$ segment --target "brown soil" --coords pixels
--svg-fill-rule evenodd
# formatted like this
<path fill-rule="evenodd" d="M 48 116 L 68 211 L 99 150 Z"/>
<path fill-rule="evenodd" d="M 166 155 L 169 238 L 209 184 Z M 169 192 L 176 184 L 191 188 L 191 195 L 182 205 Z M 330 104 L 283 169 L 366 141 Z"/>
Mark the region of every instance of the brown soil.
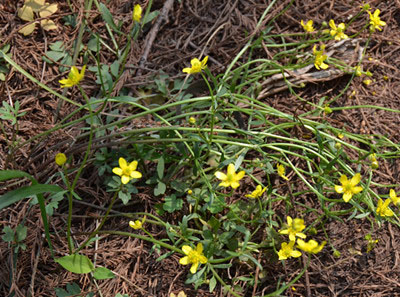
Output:
<path fill-rule="evenodd" d="M 256 23 L 271 1 L 249 0 L 176 0 L 158 29 L 154 43 L 150 45 L 146 39 L 155 23 L 145 27 L 128 59 L 133 71 L 123 76 L 119 89 L 128 88 L 135 92 L 137 87 L 151 82 L 153 74 L 161 70 L 173 77 L 184 77 L 181 71 L 193 57 L 199 56 L 202 51 L 210 57 L 209 66 L 213 73 L 222 73 L 252 35 L 257 37 Z M 307 272 L 284 296 L 400 296 L 400 229 L 386 222 L 372 234 L 380 240 L 370 252 L 366 253 L 367 243 L 363 236 L 372 230 L 369 220 L 353 219 L 345 222 L 329 221 L 324 225 L 332 243 L 342 254 L 339 258 L 333 257 L 331 248 L 325 248 L 318 256 L 313 256 Z M 112 270 L 118 276 L 112 280 L 98 281 L 98 285 L 104 296 L 114 296 L 118 293 L 134 296 L 168 296 L 183 289 L 190 296 L 224 296 L 221 286 L 211 295 L 206 286 L 195 290 L 192 286 L 184 285 L 189 270 L 178 264 L 179 255 L 173 255 L 160 262 L 155 261 L 164 251 L 151 250 L 152 246 L 143 241 L 108 235 L 95 250 L 86 248 L 85 253 L 90 256 L 96 255 L 96 263 Z M 55 287 L 65 288 L 66 284 L 76 282 L 84 290 L 98 292 L 89 277 L 68 273 L 53 262 L 43 232 L 39 209 L 23 201 L 0 211 L 0 223 L 15 228 L 21 221 L 28 227 L 27 250 L 19 253 L 16 268 L 12 264 L 12 249 L 4 242 L 0 240 L 0 296 L 55 296 Z M 381 10 L 381 19 L 387 23 L 382 32 L 375 33 L 367 51 L 370 58 L 363 61 L 363 67 L 373 73 L 374 83 L 368 87 L 361 83 L 364 78 L 356 78 L 347 92 L 336 102 L 336 106 L 373 105 L 400 110 L 399 58 L 400 14 L 400 0 L 387 1 L 369 1 L 370 5 Z M 44 63 L 42 58 L 49 44 L 61 39 L 70 48 L 79 33 L 69 26 L 62 26 L 62 18 L 72 12 L 64 1 L 59 1 L 59 10 L 53 20 L 59 25 L 58 31 L 45 32 L 39 28 L 27 38 L 17 32 L 23 23 L 17 16 L 17 7 L 23 6 L 23 1 L 4 0 L 0 4 L 0 45 L 11 44 L 11 58 L 37 79 L 51 88 L 59 89 L 58 81 L 67 74 L 59 72 L 59 65 Z M 23 142 L 54 126 L 58 100 L 15 70 L 11 70 L 6 79 L 0 86 L 0 101 L 14 102 L 18 99 L 26 115 L 20 119 L 18 141 Z M 12 160 L 8 158 L 9 147 L 4 134 L 0 134 L 0 169 L 14 169 L 25 170 L 43 182 L 57 170 L 53 164 L 54 153 L 65 148 L 64 140 L 71 141 L 80 132 L 76 130 L 60 130 L 43 141 L 33 141 L 15 152 Z M 362 1 L 334 0 L 329 1 L 309 0 L 297 1 L 274 22 L 273 33 L 300 32 L 299 20 L 313 19 L 318 25 L 333 18 L 338 22 L 346 22 L 348 17 L 358 13 Z M 345 126 L 348 132 L 385 135 L 395 143 L 400 142 L 398 131 L 400 120 L 399 113 L 364 108 L 332 113 L 326 118 L 335 128 Z M 286 261 L 286 267 L 281 262 L 269 260 L 270 255 L 258 254 L 266 275 L 258 276 L 257 288 L 242 287 L 244 296 L 262 296 L 275 290 L 277 283 L 288 282 L 302 270 L 297 261 Z M 322 96 L 333 97 L 341 91 L 350 78 L 341 76 L 331 81 L 310 84 L 298 94 L 316 104 Z M 91 205 L 107 206 L 111 195 L 100 188 L 94 175 L 86 172 L 76 188 L 86 196 Z M 77 203 L 73 229 L 80 232 L 93 230 L 96 214 L 104 214 L 103 210 Z M 381 161 L 375 182 L 389 185 L 399 183 L 400 167 L 398 157 Z M 292 114 L 305 109 L 289 92 L 284 91 L 264 99 L 272 106 Z M 108 7 L 115 18 L 129 24 L 134 2 L 126 0 L 109 1 Z M 152 190 L 144 187 L 140 189 L 139 203 L 123 211 L 150 211 L 158 198 L 152 197 Z M 63 230 L 66 220 L 66 206 L 62 205 L 51 219 L 51 230 Z M 102 36 L 107 36 L 104 24 L 97 11 L 91 11 L 88 25 Z M 68 252 L 65 236 L 55 233 L 54 244 L 59 257 Z M 243 276 L 255 272 L 238 262 L 225 278 Z M 99 90 L 94 77 L 85 77 L 83 88 L 94 97 Z M 128 227 L 126 220 L 111 219 L 105 229 L 127 231 Z M 278 14 L 290 1 L 278 1 L 266 18 L 266 23 Z M 71 0 L 80 21 L 83 14 L 82 1 Z M 110 64 L 114 61 L 112 53 L 104 51 L 101 63 Z M 13 128 L 8 121 L 3 121 L 7 138 L 11 140 Z M 162 10 L 167 2 L 154 0 L 152 10 Z M 71 105 L 63 104 L 59 118 L 69 113 Z M 76 90 L 70 88 L 68 98 L 79 98 Z M 361 28 L 364 21 L 360 17 L 352 28 Z M 163 237 L 162 230 L 155 228 L 149 232 Z M 79 164 L 80 152 L 76 151 L 75 162 Z M 260 57 L 270 54 L 261 50 L 257 53 Z M 93 218 L 81 218 L 77 215 L 91 215 Z M 148 54 L 145 61 L 140 61 L 147 50 Z M 81 56 L 76 65 L 83 65 Z M 86 238 L 77 236 L 78 241 Z M 237 282 L 239 287 L 245 283 Z"/>

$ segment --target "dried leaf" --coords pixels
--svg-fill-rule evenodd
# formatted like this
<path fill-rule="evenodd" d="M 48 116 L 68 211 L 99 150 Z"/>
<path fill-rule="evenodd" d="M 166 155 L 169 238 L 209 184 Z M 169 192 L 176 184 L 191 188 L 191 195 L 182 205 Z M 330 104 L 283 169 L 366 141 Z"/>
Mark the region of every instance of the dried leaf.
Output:
<path fill-rule="evenodd" d="M 55 13 L 58 9 L 58 8 L 57 4 L 52 4 L 46 3 L 46 5 L 42 6 L 42 7 L 39 12 L 40 17 L 47 17 Z"/>
<path fill-rule="evenodd" d="M 24 5 L 23 7 L 18 9 L 18 15 L 21 19 L 29 22 L 34 20 L 34 16 L 33 9 L 29 6 Z"/>
<path fill-rule="evenodd" d="M 55 24 L 52 20 L 42 20 L 41 22 L 41 26 L 42 26 L 44 30 L 48 31 L 53 30 L 57 30 L 57 26 Z"/>
<path fill-rule="evenodd" d="M 34 12 L 39 12 L 41 9 L 45 4 L 45 0 L 27 0 L 29 1 L 25 1 L 24 7 L 31 7 Z"/>
<path fill-rule="evenodd" d="M 25 36 L 29 35 L 35 30 L 36 26 L 36 22 L 34 23 L 32 23 L 25 26 L 21 29 L 18 32 L 24 35 Z"/>

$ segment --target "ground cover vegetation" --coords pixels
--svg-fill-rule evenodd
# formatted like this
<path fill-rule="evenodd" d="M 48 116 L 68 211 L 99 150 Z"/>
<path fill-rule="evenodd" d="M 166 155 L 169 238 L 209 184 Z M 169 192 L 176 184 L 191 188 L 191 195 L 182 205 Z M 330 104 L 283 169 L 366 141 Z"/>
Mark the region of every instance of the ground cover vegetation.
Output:
<path fill-rule="evenodd" d="M 12 38 L 31 41 L 30 46 L 39 47 L 35 40 L 45 39 L 34 59 L 44 67 L 41 75 L 32 71 L 33 67 L 21 59 L 11 38 L 2 38 L 0 46 L 0 78 L 3 82 L 0 121 L 2 147 L 0 213 L 2 229 L 1 258 L 7 265 L 0 278 L 0 290 L 4 296 L 176 296 L 369 296 L 364 289 L 384 297 L 400 293 L 394 235 L 399 233 L 399 169 L 400 143 L 394 126 L 400 123 L 398 93 L 394 95 L 397 69 L 373 57 L 380 44 L 391 46 L 395 42 L 383 35 L 400 14 L 389 3 L 353 1 L 337 4 L 342 13 L 332 13 L 335 1 L 317 6 L 323 13 L 299 13 L 319 1 L 308 1 L 309 6 L 293 1 L 268 1 L 259 3 L 251 19 L 240 12 L 238 1 L 225 6 L 241 16 L 235 52 L 227 52 L 221 41 L 219 57 L 209 49 L 230 30 L 228 21 L 219 18 L 202 38 L 191 45 L 195 50 L 166 70 L 159 63 L 162 50 L 147 61 L 163 21 L 173 14 L 176 19 L 190 12 L 201 22 L 210 22 L 209 17 L 198 15 L 200 2 L 188 3 L 182 1 L 142 2 L 89 0 L 64 3 L 40 0 L 26 0 L 13 4 L 3 4 L 2 18 L 13 14 L 14 26 L 1 31 L 12 30 Z M 357 286 L 357 277 L 347 280 L 348 263 L 378 261 L 377 249 L 383 257 L 393 252 L 383 273 L 371 266 L 383 282 L 392 286 Z M 26 117 L 35 118 L 35 110 L 26 105 L 40 106 L 42 99 L 49 101 L 44 109 L 51 109 L 51 120 L 36 130 L 26 125 Z M 391 106 L 364 97 L 380 98 L 380 94 L 391 94 Z M 36 94 L 30 99 L 29 90 L 17 91 L 21 82 L 29 84 Z M 72 40 L 59 38 L 59 31 L 76 36 Z M 391 49 L 380 56 L 397 59 Z M 129 85 L 132 76 L 145 79 Z"/>

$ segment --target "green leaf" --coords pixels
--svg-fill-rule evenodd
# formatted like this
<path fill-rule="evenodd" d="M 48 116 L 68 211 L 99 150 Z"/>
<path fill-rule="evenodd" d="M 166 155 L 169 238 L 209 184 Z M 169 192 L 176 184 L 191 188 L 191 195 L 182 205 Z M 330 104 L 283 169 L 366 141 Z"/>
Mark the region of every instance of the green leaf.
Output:
<path fill-rule="evenodd" d="M 5 233 L 2 237 L 3 241 L 12 243 L 14 240 L 14 233 L 13 229 L 9 226 L 5 226 L 3 229 L 4 234 Z"/>
<path fill-rule="evenodd" d="M 93 277 L 98 280 L 107 279 L 111 279 L 115 277 L 115 275 L 108 269 L 104 267 L 98 267 L 94 270 L 93 274 Z"/>
<path fill-rule="evenodd" d="M 102 15 L 103 20 L 115 31 L 119 33 L 121 33 L 115 24 L 113 20 L 114 17 L 113 16 L 107 7 L 102 3 L 99 4 L 100 8 L 100 11 Z"/>
<path fill-rule="evenodd" d="M 162 157 L 158 160 L 157 167 L 157 172 L 159 179 L 162 179 L 164 175 L 165 162 L 163 157 Z"/>
<path fill-rule="evenodd" d="M 58 61 L 63 58 L 66 54 L 62 52 L 52 51 L 48 51 L 46 54 L 47 57 L 52 60 L 51 63 L 53 63 L 53 61 L 57 62 Z"/>
<path fill-rule="evenodd" d="M 55 258 L 55 262 L 59 263 L 62 267 L 71 272 L 79 274 L 88 273 L 94 270 L 94 266 L 90 259 L 86 256 L 78 254 L 73 254 L 71 255 L 66 256 L 56 259 Z"/>
<path fill-rule="evenodd" d="M 34 180 L 34 178 L 32 176 L 25 172 L 17 170 L 1 170 L 0 173 L 0 181 L 3 181 L 11 179 L 18 178 L 26 177 L 30 179 L 30 180 Z"/>
<path fill-rule="evenodd" d="M 71 284 L 68 283 L 66 287 L 67 287 L 67 291 L 72 295 L 76 295 L 81 293 L 81 289 L 80 289 L 79 285 L 74 282 Z"/>
<path fill-rule="evenodd" d="M 159 15 L 160 12 L 157 10 L 154 11 L 149 13 L 145 19 L 143 21 L 143 25 L 144 25 L 149 22 L 150 22 Z"/>
<path fill-rule="evenodd" d="M 173 211 L 178 210 L 182 209 L 183 205 L 183 200 L 181 199 L 176 199 L 176 197 L 173 193 L 173 195 L 166 197 L 165 198 L 165 202 L 163 205 L 163 209 L 169 212 L 170 213 L 175 212 Z"/>
<path fill-rule="evenodd" d="M 211 294 L 214 290 L 217 283 L 217 282 L 214 276 L 210 279 L 209 284 L 209 291 Z"/>
<path fill-rule="evenodd" d="M 27 233 L 27 227 L 22 224 L 19 224 L 16 229 L 16 238 L 17 242 L 20 242 L 26 239 Z"/>
<path fill-rule="evenodd" d="M 125 193 L 127 192 L 120 191 L 118 194 L 119 200 L 120 198 L 125 206 L 129 201 L 131 198 L 131 194 L 129 193 Z"/>
<path fill-rule="evenodd" d="M 53 51 L 56 51 L 60 52 L 64 51 L 63 41 L 62 43 L 62 41 L 57 41 L 53 43 L 48 47 Z"/>
<path fill-rule="evenodd" d="M 28 186 L 22 187 L 12 191 L 8 192 L 0 197 L 0 210 L 8 206 L 25 198 L 35 195 L 45 193 L 56 193 L 65 190 L 56 185 L 35 184 L 35 185 Z"/>
<path fill-rule="evenodd" d="M 120 64 L 118 61 L 114 61 L 110 66 L 110 70 L 112 75 L 116 78 L 118 77 Z"/>
<path fill-rule="evenodd" d="M 154 195 L 157 196 L 164 194 L 166 190 L 166 186 L 163 182 L 159 181 L 157 185 L 154 189 Z"/>

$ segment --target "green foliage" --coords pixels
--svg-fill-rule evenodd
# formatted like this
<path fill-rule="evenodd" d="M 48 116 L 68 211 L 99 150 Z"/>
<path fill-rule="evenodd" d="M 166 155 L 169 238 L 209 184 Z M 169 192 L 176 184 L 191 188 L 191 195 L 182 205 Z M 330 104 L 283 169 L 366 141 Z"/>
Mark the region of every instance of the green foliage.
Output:
<path fill-rule="evenodd" d="M 91 272 L 95 270 L 94 266 L 90 259 L 86 256 L 78 254 L 71 254 L 73 255 L 69 255 L 59 258 L 58 258 L 54 260 L 62 266 L 62 267 L 71 272 L 79 274 Z"/>
<path fill-rule="evenodd" d="M 14 247 L 14 253 L 17 254 L 19 250 L 19 249 L 26 250 L 26 244 L 22 242 L 26 239 L 27 233 L 27 227 L 21 224 L 18 224 L 15 231 L 11 228 L 9 226 L 5 226 L 2 231 L 3 231 L 4 235 L 2 235 L 2 237 L 3 241 L 8 242 Z"/>
<path fill-rule="evenodd" d="M 148 13 L 140 24 L 134 23 L 130 32 L 124 32 L 122 21 L 118 22 L 104 3 L 97 7 L 109 33 L 105 37 L 84 28 L 89 35 L 89 44 L 75 43 L 75 53 L 85 50 L 84 59 L 102 91 L 90 98 L 82 87 L 77 85 L 85 102 L 62 120 L 64 128 L 79 128 L 82 133 L 75 138 L 77 143 L 87 142 L 86 151 L 76 168 L 61 167 L 55 177 L 60 176 L 66 187 L 39 183 L 26 173 L 15 171 L 0 171 L 0 181 L 27 177 L 32 184 L 24 184 L 0 196 L 0 210 L 28 197 L 39 203 L 49 242 L 47 216 L 51 216 L 63 199 L 68 199 L 68 218 L 65 230 L 70 255 L 55 259 L 64 269 L 77 274 L 92 273 L 95 280 L 113 279 L 114 274 L 105 267 L 95 267 L 89 258 L 78 253 L 106 233 L 135 237 L 152 243 L 160 261 L 177 252 L 183 258 L 182 265 L 195 264 L 194 270 L 188 274 L 186 283 L 198 287 L 206 283 L 210 292 L 217 290 L 218 282 L 230 295 L 238 296 L 258 282 L 253 273 L 225 282 L 220 271 L 244 265 L 261 273 L 271 265 L 261 265 L 257 255 L 266 254 L 263 260 L 275 266 L 285 239 L 281 230 L 293 228 L 284 224 L 291 212 L 303 218 L 315 218 L 304 231 L 308 236 L 325 238 L 332 250 L 338 253 L 324 230 L 324 223 L 329 220 L 367 219 L 378 226 L 384 219 L 400 226 L 398 218 L 383 218 L 377 214 L 376 205 L 379 197 L 371 187 L 384 187 L 373 181 L 375 168 L 369 165 L 380 157 L 398 159 L 400 147 L 384 137 L 353 134 L 333 126 L 326 117 L 331 113 L 350 108 L 346 106 L 330 107 L 351 85 L 354 75 L 336 98 L 324 97 L 313 102 L 306 100 L 296 92 L 310 80 L 298 81 L 302 74 L 320 68 L 322 59 L 331 67 L 348 74 L 354 73 L 354 66 L 336 58 L 323 55 L 324 47 L 316 54 L 312 46 L 334 39 L 329 32 L 318 31 L 313 34 L 274 34 L 270 24 L 256 36 L 250 36 L 248 42 L 222 74 L 216 75 L 202 64 L 197 74 L 184 79 L 171 77 L 161 71 L 152 77 L 152 83 L 138 87 L 134 96 L 122 86 L 121 75 L 128 70 L 126 62 L 142 26 L 158 15 L 157 11 Z M 74 199 L 80 199 L 75 188 L 82 173 L 89 168 L 97 167 L 100 183 L 112 197 L 97 229 L 75 248 L 71 234 Z M 293 115 L 264 102 L 272 85 L 281 90 L 285 89 L 305 107 Z M 154 194 L 157 200 L 154 204 L 154 212 L 143 213 L 141 207 L 111 213 L 117 198 L 126 206 L 139 193 L 145 195 Z M 143 225 L 130 232 L 101 230 L 110 213 L 132 220 L 142 218 Z M 43 60 L 50 63 L 73 65 L 72 56 L 61 40 L 52 44 Z M 344 187 L 341 176 L 353 176 L 362 171 L 361 193 L 353 193 L 348 203 L 343 201 Z M 19 224 L 15 231 L 6 225 L 2 238 L 16 247 L 25 248 L 26 228 Z M 116 175 L 112 172 L 121 156 L 129 161 L 138 160 L 141 178 L 131 176 L 132 168 Z M 0 118 L 17 126 L 20 106 L 17 100 L 13 107 L 4 100 Z M 79 286 L 73 283 L 55 291 L 58 297 L 82 294 Z M 280 295 L 305 272 L 306 264 L 305 268 L 289 283 L 279 283 L 273 295 Z M 150 231 L 149 224 L 165 229 L 165 238 L 156 238 Z M 270 51 L 268 58 L 252 56 L 261 48 Z M 108 51 L 115 58 L 106 64 L 102 61 L 103 51 Z M 129 183 L 122 184 L 120 175 L 130 176 Z M 258 197 L 253 193 L 258 185 L 264 189 Z M 368 250 L 377 242 L 368 236 Z M 75 27 L 75 15 L 65 22 Z M 263 15 L 263 19 L 277 0 L 273 0 Z M 243 180 L 236 172 L 243 171 L 246 176 Z M 246 283 L 243 287 L 233 286 L 237 282 Z M 283 167 L 283 173 L 277 170 L 277 164 Z M 229 165 L 236 173 L 228 172 Z M 3 70 L 0 63 L 0 79 Z M 78 114 L 86 114 L 76 120 Z"/>
<path fill-rule="evenodd" d="M 81 291 L 79 285 L 74 282 L 71 284 L 67 284 L 66 287 L 67 290 L 65 290 L 61 288 L 56 288 L 55 291 L 57 297 L 70 297 L 75 296 L 80 297 Z M 85 295 L 87 297 L 91 297 L 95 296 L 95 294 L 91 292 Z"/>
<path fill-rule="evenodd" d="M 9 71 L 9 64 L 7 64 L 2 56 L 3 54 L 8 56 L 11 57 L 11 53 L 8 53 L 9 49 L 10 51 L 10 46 L 9 44 L 5 44 L 0 50 L 3 52 L 1 53 L 0 51 L 0 80 L 4 82 Z"/>
<path fill-rule="evenodd" d="M 27 113 L 25 112 L 19 112 L 20 104 L 18 100 L 14 103 L 14 105 L 13 106 L 8 103 L 6 102 L 8 101 L 3 101 L 2 104 L 3 105 L 0 109 L 0 118 L 3 120 L 10 120 L 12 125 L 16 125 L 18 118 L 23 116 Z"/>
<path fill-rule="evenodd" d="M 72 66 L 72 56 L 67 50 L 62 40 L 49 45 L 50 50 L 46 52 L 46 55 L 42 57 L 43 60 L 50 64 L 57 62 L 63 65 L 67 65 Z M 62 72 L 66 71 L 70 68 L 68 68 L 64 66 L 60 66 L 59 69 Z"/>

